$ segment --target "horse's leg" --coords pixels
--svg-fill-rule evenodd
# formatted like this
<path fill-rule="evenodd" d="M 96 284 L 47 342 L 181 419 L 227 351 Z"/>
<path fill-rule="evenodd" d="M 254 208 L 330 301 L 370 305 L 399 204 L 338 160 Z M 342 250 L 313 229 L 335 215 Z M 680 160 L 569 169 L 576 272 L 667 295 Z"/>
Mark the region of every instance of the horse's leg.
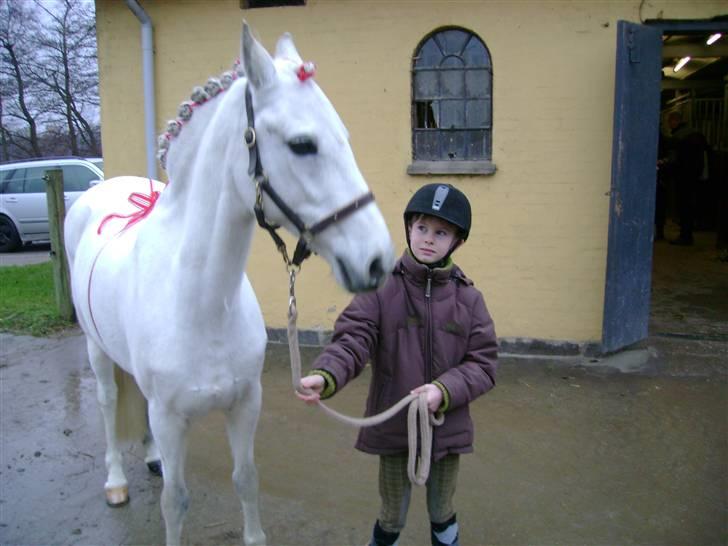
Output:
<path fill-rule="evenodd" d="M 106 444 L 105 464 L 107 469 L 107 480 L 105 484 L 107 503 L 111 506 L 120 506 L 127 503 L 129 499 L 127 479 L 123 471 L 122 462 L 122 456 L 116 432 L 116 419 L 118 390 L 114 377 L 114 363 L 101 349 L 94 341 L 87 337 L 87 347 L 90 363 L 97 380 L 97 396 L 102 412 L 105 426 Z"/>
<path fill-rule="evenodd" d="M 258 478 L 254 460 L 254 440 L 261 404 L 261 386 L 259 382 L 252 382 L 247 389 L 242 399 L 226 412 L 226 426 L 234 462 L 233 480 L 236 491 L 241 501 L 244 515 L 244 543 L 249 546 L 266 544 L 266 537 L 262 529 L 260 518 L 258 502 Z"/>
<path fill-rule="evenodd" d="M 183 522 L 189 503 L 189 497 L 184 476 L 186 457 L 186 438 L 188 426 L 187 419 L 162 407 L 157 401 L 150 400 L 149 407 L 149 419 L 152 433 L 156 441 L 161 455 L 163 474 L 163 489 L 161 497 L 161 508 L 165 523 L 166 535 L 166 544 L 171 545 L 180 545 Z"/>
<path fill-rule="evenodd" d="M 151 431 L 144 437 L 143 443 L 146 448 L 145 462 L 150 472 L 157 476 L 162 476 L 161 458 L 154 438 Z"/>
<path fill-rule="evenodd" d="M 147 465 L 149 471 L 156 476 L 162 476 L 161 456 L 160 455 L 153 435 L 151 431 L 151 425 L 149 425 L 149 417 L 148 406 L 146 415 L 148 426 L 148 431 L 143 440 L 143 444 L 146 448 L 145 462 Z"/>

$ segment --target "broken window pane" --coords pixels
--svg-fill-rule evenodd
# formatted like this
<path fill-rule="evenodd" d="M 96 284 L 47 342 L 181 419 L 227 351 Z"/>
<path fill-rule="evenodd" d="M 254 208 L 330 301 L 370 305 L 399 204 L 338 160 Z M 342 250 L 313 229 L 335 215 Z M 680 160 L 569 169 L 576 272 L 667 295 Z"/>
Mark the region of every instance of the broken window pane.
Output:
<path fill-rule="evenodd" d="M 437 128 L 437 118 L 434 110 L 432 101 L 417 101 L 415 110 L 416 116 L 416 128 Z"/>

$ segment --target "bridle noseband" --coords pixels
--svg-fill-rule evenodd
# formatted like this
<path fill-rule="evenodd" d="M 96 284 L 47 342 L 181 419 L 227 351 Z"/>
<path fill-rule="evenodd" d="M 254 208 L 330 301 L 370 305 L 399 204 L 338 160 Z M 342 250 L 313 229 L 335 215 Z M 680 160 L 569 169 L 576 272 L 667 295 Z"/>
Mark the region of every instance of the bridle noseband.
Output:
<path fill-rule="evenodd" d="M 259 226 L 267 230 L 283 257 L 288 267 L 298 269 L 304 260 L 309 257 L 311 253 L 310 244 L 315 236 L 335 223 L 343 219 L 373 201 L 374 197 L 371 191 L 362 196 L 316 223 L 312 226 L 308 226 L 283 200 L 271 185 L 264 172 L 260 157 L 256 136 L 251 94 L 249 86 L 246 82 L 245 97 L 245 102 L 248 124 L 244 134 L 244 139 L 249 151 L 249 174 L 253 177 L 256 187 L 256 197 L 254 210 Z M 285 243 L 276 231 L 280 226 L 268 222 L 263 211 L 263 192 L 269 197 L 299 232 L 299 239 L 293 255 L 293 259 L 289 259 Z"/>

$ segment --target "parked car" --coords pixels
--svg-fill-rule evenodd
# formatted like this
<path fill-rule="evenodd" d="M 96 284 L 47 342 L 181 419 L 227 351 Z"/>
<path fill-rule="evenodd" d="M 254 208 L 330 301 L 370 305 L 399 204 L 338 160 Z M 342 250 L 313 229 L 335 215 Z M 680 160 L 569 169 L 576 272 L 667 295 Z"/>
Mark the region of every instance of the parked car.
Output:
<path fill-rule="evenodd" d="M 67 210 L 83 192 L 104 179 L 103 168 L 103 159 L 97 158 L 63 157 L 65 158 L 48 158 L 0 164 L 0 252 L 10 252 L 25 244 L 36 242 L 48 242 L 49 235 L 48 213 L 46 195 L 46 184 L 43 178 L 46 170 L 61 169 L 63 173 L 65 204 Z"/>

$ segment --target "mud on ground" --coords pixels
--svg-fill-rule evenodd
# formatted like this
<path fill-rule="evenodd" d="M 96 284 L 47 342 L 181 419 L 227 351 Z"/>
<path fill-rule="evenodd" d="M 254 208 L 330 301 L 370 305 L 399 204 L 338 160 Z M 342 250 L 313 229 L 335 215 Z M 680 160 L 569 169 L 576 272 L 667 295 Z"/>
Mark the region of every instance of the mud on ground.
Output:
<path fill-rule="evenodd" d="M 643 348 L 651 365 L 622 374 L 606 361 L 503 359 L 497 388 L 472 406 L 477 431 L 475 454 L 464 456 L 456 501 L 463 545 L 727 544 L 728 426 L 726 377 L 713 363 L 698 373 L 680 374 L 680 366 L 665 362 L 671 354 Z M 126 457 L 132 502 L 115 510 L 104 505 L 103 431 L 95 397 L 95 381 L 86 361 L 83 338 L 77 333 L 57 340 L 0 336 L 0 544 L 127 545 L 160 544 L 165 540 L 159 505 L 161 480 L 147 473 L 141 448 L 129 449 Z M 261 482 L 262 521 L 271 546 L 366 544 L 377 510 L 377 460 L 352 449 L 355 433 L 299 402 L 290 393 L 287 347 L 270 346 L 263 376 L 264 406 L 257 437 L 256 455 Z M 185 544 L 241 544 L 241 512 L 230 481 L 231 463 L 221 416 L 213 414 L 192 426 L 187 471 L 191 500 L 183 537 Z M 402 546 L 430 544 L 423 492 L 419 489 L 413 498 L 408 525 L 401 538 Z M 364 376 L 345 389 L 332 405 L 355 414 L 361 413 L 368 380 Z M 304 362 L 311 362 L 319 349 L 304 348 Z"/>

